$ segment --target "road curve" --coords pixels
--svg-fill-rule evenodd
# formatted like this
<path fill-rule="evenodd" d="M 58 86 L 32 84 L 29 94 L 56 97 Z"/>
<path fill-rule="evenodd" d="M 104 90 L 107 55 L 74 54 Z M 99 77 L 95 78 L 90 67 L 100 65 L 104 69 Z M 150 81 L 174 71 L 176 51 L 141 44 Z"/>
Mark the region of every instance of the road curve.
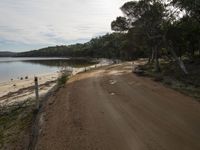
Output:
<path fill-rule="evenodd" d="M 200 150 L 200 104 L 193 99 L 165 87 L 158 83 L 156 83 L 147 78 L 138 77 L 130 72 L 132 66 L 128 63 L 105 67 L 84 73 L 79 74 L 71 78 L 68 82 L 65 87 L 60 90 L 53 96 L 49 100 L 44 110 L 44 119 L 42 127 L 42 131 L 38 138 L 36 149 L 41 150 Z"/>

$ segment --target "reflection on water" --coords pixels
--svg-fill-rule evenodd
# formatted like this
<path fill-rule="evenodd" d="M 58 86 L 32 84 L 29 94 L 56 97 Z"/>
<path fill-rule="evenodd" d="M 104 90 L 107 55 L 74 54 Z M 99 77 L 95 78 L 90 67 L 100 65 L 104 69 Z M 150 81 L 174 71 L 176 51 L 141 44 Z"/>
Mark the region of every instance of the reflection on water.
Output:
<path fill-rule="evenodd" d="M 67 66 L 77 68 L 85 66 L 88 66 L 94 64 L 94 63 L 88 60 L 84 59 L 59 59 L 55 60 L 56 59 L 52 60 L 23 60 L 22 62 L 34 64 L 39 64 L 45 66 L 52 67 L 56 67 Z"/>
<path fill-rule="evenodd" d="M 89 61 L 91 60 L 81 59 L 76 59 L 58 58 L 0 58 L 0 82 L 7 81 L 13 79 L 18 79 L 21 77 L 38 75 L 39 74 L 50 73 L 58 71 L 60 68 L 65 66 L 70 67 L 76 68 L 80 67 L 87 66 L 94 64 L 94 62 Z"/>

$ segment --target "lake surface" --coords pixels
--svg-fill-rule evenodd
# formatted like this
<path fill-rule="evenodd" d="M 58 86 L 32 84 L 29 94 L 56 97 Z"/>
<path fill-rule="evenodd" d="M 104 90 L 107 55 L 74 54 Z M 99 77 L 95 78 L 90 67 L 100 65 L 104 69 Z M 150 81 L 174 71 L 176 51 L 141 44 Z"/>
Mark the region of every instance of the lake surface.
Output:
<path fill-rule="evenodd" d="M 39 74 L 52 73 L 58 71 L 63 67 L 65 66 L 68 67 L 77 68 L 90 65 L 92 64 L 90 61 L 82 59 L 72 59 L 74 60 L 67 58 L 10 58 L 0 57 L 0 82 L 9 81 L 12 79 L 20 79 L 21 77 L 39 75 Z"/>

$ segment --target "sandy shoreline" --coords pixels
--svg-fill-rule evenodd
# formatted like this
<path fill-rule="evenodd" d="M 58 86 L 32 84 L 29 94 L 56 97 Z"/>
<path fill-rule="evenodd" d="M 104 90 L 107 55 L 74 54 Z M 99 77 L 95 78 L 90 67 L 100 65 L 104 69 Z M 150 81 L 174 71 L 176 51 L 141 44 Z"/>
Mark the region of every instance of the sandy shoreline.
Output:
<path fill-rule="evenodd" d="M 29 76 L 28 79 L 18 80 L 9 81 L 0 83 L 0 107 L 1 107 L 14 104 L 14 103 L 23 101 L 30 98 L 33 98 L 35 94 L 34 87 L 34 76 Z M 42 74 L 38 75 L 39 85 L 39 91 L 40 95 L 44 95 L 45 94 L 52 88 L 56 85 L 57 78 L 58 78 L 60 73 L 59 72 L 56 72 L 52 73 Z"/>
<path fill-rule="evenodd" d="M 14 104 L 25 101 L 26 100 L 30 98 L 34 98 L 35 97 L 34 84 L 34 76 L 29 76 L 28 79 L 23 78 L 23 80 L 16 80 L 4 82 L 0 82 L 0 108 L 2 107 L 11 106 Z M 60 71 L 56 71 L 58 72 L 43 74 L 41 74 L 36 77 L 38 77 L 39 87 L 39 93 L 40 95 L 44 95 L 46 94 L 56 85 L 58 77 L 59 77 L 61 73 Z M 91 66 L 80 68 L 65 68 L 73 75 L 74 75 L 80 72 L 84 72 L 84 71 L 111 64 L 113 62 L 111 61 L 106 59 L 102 59 L 99 64 L 98 64 Z"/>

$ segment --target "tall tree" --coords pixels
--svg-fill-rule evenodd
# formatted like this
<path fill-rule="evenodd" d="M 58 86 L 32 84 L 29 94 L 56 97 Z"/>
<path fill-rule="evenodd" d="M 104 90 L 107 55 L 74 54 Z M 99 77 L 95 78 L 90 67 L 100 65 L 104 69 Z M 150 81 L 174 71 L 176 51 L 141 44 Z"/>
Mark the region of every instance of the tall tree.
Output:
<path fill-rule="evenodd" d="M 121 8 L 122 11 L 125 15 L 125 19 L 122 20 L 127 22 L 126 23 L 122 23 L 128 25 L 129 31 L 136 35 L 137 34 L 138 36 L 138 33 L 134 33 L 139 31 L 140 35 L 144 36 L 147 41 L 148 47 L 152 50 L 152 54 L 153 60 L 155 57 L 155 69 L 156 71 L 160 71 L 159 60 L 159 53 L 158 49 L 160 48 L 162 39 L 162 30 L 161 30 L 163 19 L 164 21 L 165 13 L 165 7 L 163 3 L 159 0 L 142 0 L 138 1 L 133 1 L 125 3 Z M 123 24 L 118 21 L 118 16 L 117 20 L 112 22 L 112 27 L 115 31 L 119 31 L 114 29 L 122 25 Z M 125 27 L 121 28 L 119 29 L 125 29 L 123 28 Z"/>
<path fill-rule="evenodd" d="M 200 22 L 200 0 L 172 0 L 172 4 L 175 6 L 180 8 L 181 9 L 185 10 L 187 14 L 188 15 L 195 18 L 196 19 Z"/>

